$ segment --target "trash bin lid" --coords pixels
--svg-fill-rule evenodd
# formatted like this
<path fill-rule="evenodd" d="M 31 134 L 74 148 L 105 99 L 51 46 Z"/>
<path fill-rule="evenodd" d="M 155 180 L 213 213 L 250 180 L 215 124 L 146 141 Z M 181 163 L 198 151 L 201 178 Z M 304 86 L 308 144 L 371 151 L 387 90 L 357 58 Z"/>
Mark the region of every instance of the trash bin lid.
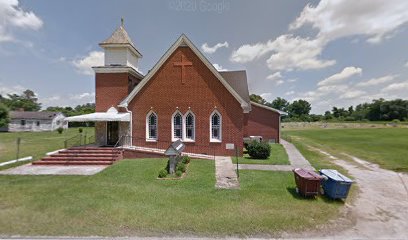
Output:
<path fill-rule="evenodd" d="M 310 180 L 320 180 L 322 177 L 318 174 L 313 171 L 308 170 L 301 168 L 295 168 L 297 169 L 293 169 L 293 173 L 294 172 L 303 178 Z"/>
<path fill-rule="evenodd" d="M 352 183 L 353 181 L 349 178 L 343 175 L 336 170 L 332 169 L 321 169 L 319 172 L 323 175 L 324 175 L 336 181 Z"/>

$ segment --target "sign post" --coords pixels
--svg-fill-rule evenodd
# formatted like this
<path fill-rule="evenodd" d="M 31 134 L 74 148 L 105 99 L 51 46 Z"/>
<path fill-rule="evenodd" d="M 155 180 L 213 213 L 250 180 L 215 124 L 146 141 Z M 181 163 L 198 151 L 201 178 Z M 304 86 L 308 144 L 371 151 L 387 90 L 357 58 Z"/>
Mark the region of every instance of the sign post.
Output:
<path fill-rule="evenodd" d="M 17 162 L 19 160 L 20 152 L 20 147 L 21 139 L 22 138 L 18 137 L 16 142 L 17 146 L 16 158 Z"/>

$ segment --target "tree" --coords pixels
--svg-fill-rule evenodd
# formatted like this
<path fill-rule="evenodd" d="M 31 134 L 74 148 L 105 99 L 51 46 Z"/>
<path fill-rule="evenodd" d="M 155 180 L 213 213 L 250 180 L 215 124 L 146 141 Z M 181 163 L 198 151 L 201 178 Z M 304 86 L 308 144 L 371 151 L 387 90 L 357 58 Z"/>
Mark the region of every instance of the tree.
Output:
<path fill-rule="evenodd" d="M 7 125 L 9 122 L 9 111 L 8 109 L 4 104 L 0 103 L 0 127 L 2 127 L 7 126 Z"/>
<path fill-rule="evenodd" d="M 288 109 L 289 117 L 303 117 L 308 116 L 311 110 L 311 104 L 305 100 L 300 99 L 295 101 L 288 106 Z"/>
<path fill-rule="evenodd" d="M 2 97 L 0 100 L 3 104 L 7 106 L 10 110 L 18 110 L 22 109 L 25 111 L 39 111 L 41 108 L 41 103 L 38 103 L 38 100 L 34 92 L 28 89 L 21 94 L 22 95 L 14 94 L 8 94 L 6 98 Z"/>
<path fill-rule="evenodd" d="M 251 94 L 250 96 L 250 100 L 257 103 L 261 104 L 265 104 L 266 102 L 265 98 L 264 100 L 260 95 L 255 94 Z"/>
<path fill-rule="evenodd" d="M 286 100 L 282 98 L 279 97 L 274 100 L 273 100 L 271 104 L 266 104 L 269 105 L 273 108 L 283 111 L 287 111 L 288 105 L 289 107 L 289 102 Z"/>

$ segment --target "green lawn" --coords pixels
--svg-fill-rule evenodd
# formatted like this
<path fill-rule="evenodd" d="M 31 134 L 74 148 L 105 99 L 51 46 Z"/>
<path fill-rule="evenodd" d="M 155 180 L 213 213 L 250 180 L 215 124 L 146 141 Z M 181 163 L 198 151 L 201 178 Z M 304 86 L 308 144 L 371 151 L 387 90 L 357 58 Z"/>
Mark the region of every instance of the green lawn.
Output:
<path fill-rule="evenodd" d="M 336 155 L 340 156 L 343 152 L 378 164 L 384 168 L 399 171 L 408 172 L 408 163 L 407 159 L 408 153 L 408 128 L 381 128 L 379 129 L 325 129 L 303 130 L 287 130 L 284 134 L 296 142 L 301 142 L 304 144 L 317 147 Z"/>
<path fill-rule="evenodd" d="M 60 149 L 64 147 L 64 140 L 72 137 L 79 134 L 78 128 L 70 128 L 61 134 L 56 131 L 48 132 L 30 132 L 8 133 L 0 132 L 0 162 L 3 162 L 11 160 L 16 159 L 16 140 L 19 136 L 21 138 L 20 153 L 20 157 L 33 156 L 33 159 L 38 159 L 44 156 L 46 152 L 49 152 L 55 150 Z M 94 128 L 83 128 L 85 134 L 86 131 L 88 137 L 89 136 L 94 135 Z"/>
<path fill-rule="evenodd" d="M 271 154 L 269 158 L 267 159 L 254 159 L 250 157 L 246 152 L 243 157 L 239 157 L 239 163 L 242 164 L 261 164 L 282 165 L 289 165 L 290 163 L 288 159 L 288 156 L 284 148 L 281 144 L 271 144 Z M 237 161 L 235 157 L 233 157 L 233 163 L 237 164 L 236 163 Z"/>
<path fill-rule="evenodd" d="M 215 190 L 214 162 L 206 160 L 192 160 L 187 176 L 181 180 L 156 180 L 158 171 L 166 165 L 166 159 L 143 159 L 141 160 L 122 160 L 97 175 L 91 176 L 0 176 L 0 235 L 45 235 L 50 236 L 61 235 L 78 236 L 91 235 L 95 236 L 170 235 L 240 236 L 259 235 L 279 236 L 280 231 L 300 231 L 326 222 L 330 217 L 334 219 L 343 203 L 320 198 L 315 200 L 299 198 L 295 192 L 294 174 L 288 172 L 253 171 L 245 170 L 240 171 L 241 190 Z"/>

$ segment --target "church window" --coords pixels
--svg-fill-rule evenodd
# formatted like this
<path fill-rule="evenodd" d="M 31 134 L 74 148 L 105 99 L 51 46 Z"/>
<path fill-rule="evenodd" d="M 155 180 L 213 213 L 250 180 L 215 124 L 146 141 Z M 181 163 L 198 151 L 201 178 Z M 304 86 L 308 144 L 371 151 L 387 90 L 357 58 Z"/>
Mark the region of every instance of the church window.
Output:
<path fill-rule="evenodd" d="M 210 137 L 211 135 L 210 140 L 212 142 L 219 142 L 221 141 L 222 131 L 222 119 L 221 115 L 218 111 L 214 111 L 211 115 L 210 120 L 210 130 L 211 128 Z"/>
<path fill-rule="evenodd" d="M 194 141 L 195 139 L 195 117 L 193 113 L 192 112 L 188 112 L 185 117 L 185 140 L 190 141 Z"/>
<path fill-rule="evenodd" d="M 154 112 L 149 112 L 149 113 L 146 120 L 147 122 L 147 139 L 150 140 L 157 140 L 158 136 L 158 130 L 157 132 L 158 124 L 158 118 L 156 113 Z"/>
<path fill-rule="evenodd" d="M 180 139 L 182 139 L 183 135 L 183 122 L 181 113 L 177 111 L 173 115 L 172 121 L 173 120 L 172 124 L 173 128 L 173 141 Z"/>

